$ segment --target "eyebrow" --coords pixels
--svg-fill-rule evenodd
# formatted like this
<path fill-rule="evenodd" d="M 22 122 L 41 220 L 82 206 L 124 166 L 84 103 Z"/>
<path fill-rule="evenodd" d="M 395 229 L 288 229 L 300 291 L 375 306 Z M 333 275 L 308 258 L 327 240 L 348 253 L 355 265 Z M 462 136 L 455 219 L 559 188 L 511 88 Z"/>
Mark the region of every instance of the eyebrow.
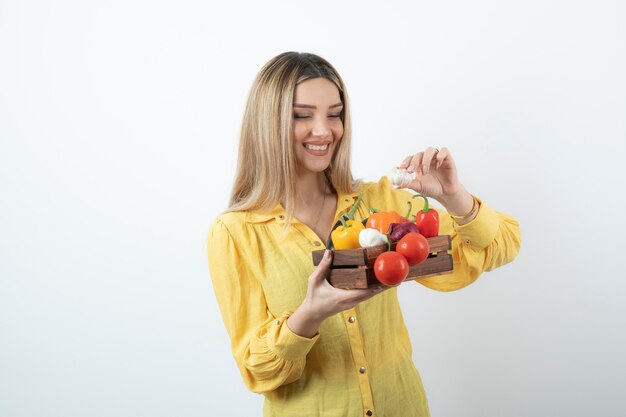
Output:
<path fill-rule="evenodd" d="M 294 107 L 316 109 L 317 107 L 313 105 L 301 104 L 296 104 L 298 103 L 294 104 Z M 343 105 L 344 104 L 340 102 L 332 105 L 328 108 L 342 107 Z"/>

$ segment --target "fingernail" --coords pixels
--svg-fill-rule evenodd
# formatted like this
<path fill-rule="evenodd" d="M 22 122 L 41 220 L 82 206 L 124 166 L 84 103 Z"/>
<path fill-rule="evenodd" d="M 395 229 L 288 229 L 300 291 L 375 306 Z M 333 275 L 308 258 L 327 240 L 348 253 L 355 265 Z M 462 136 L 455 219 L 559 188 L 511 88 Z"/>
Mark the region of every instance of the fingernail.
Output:
<path fill-rule="evenodd" d="M 330 250 L 326 249 L 324 255 L 324 259 L 329 259 L 330 257 Z"/>
<path fill-rule="evenodd" d="M 428 166 L 424 164 L 423 166 L 422 164 L 422 172 L 425 176 L 428 172 Z"/>
<path fill-rule="evenodd" d="M 408 167 L 407 171 L 409 172 L 413 172 L 415 169 L 412 165 Z"/>

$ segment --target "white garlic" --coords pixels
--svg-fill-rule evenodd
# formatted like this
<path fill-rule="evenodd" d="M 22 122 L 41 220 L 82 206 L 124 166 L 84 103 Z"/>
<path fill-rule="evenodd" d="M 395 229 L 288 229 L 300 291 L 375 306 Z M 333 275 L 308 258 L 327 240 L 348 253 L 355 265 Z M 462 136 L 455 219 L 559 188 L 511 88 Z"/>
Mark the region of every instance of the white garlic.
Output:
<path fill-rule="evenodd" d="M 398 187 L 403 188 L 407 187 L 414 179 L 414 175 L 401 168 L 393 168 L 388 175 L 389 179 L 393 185 Z"/>
<path fill-rule="evenodd" d="M 364 248 L 378 246 L 383 245 L 387 245 L 388 241 L 387 236 L 379 232 L 378 230 L 370 228 L 366 228 L 361 230 L 359 234 L 359 241 L 360 245 Z"/>

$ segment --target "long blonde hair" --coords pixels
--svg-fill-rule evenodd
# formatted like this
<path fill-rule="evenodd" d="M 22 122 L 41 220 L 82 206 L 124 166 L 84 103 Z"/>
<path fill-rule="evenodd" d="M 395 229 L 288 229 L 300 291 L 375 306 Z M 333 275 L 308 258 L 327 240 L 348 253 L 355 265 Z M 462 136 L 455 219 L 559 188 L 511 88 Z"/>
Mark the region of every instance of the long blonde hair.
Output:
<path fill-rule="evenodd" d="M 265 211 L 271 210 L 275 205 L 284 199 L 288 225 L 294 213 L 296 190 L 295 191 L 296 162 L 293 149 L 293 103 L 296 86 L 300 83 L 309 79 L 322 77 L 331 81 L 337 86 L 343 107 L 341 114 L 344 132 L 341 140 L 325 173 L 331 185 L 337 192 L 348 193 L 354 192 L 357 185 L 352 176 L 350 166 L 351 127 L 348 98 L 344 82 L 332 65 L 319 56 L 309 53 L 285 52 L 275 57 L 265 64 L 258 74 L 250 90 L 241 128 L 237 168 L 228 211 L 258 210 Z"/>

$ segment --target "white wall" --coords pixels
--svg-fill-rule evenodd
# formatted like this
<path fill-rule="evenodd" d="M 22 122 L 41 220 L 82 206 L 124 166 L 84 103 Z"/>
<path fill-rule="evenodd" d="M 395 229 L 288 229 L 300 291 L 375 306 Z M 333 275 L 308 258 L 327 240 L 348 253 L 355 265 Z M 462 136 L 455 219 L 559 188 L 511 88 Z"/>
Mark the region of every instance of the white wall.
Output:
<path fill-rule="evenodd" d="M 494 207 L 519 218 L 524 242 L 518 259 L 459 292 L 444 294 L 406 283 L 399 293 L 434 417 L 622 416 L 622 389 L 626 383 L 625 284 L 621 251 L 625 229 L 623 168 L 626 144 L 626 7 L 621 1 L 527 1 L 313 2 L 103 1 L 0 1 L 0 417 L 45 416 L 260 416 L 262 398 L 245 390 L 235 366 L 211 286 L 206 260 L 206 233 L 213 218 L 225 208 L 234 168 L 238 131 L 246 94 L 258 69 L 273 56 L 288 49 L 318 53 L 336 65 L 348 85 L 354 117 L 355 175 L 374 181 L 407 155 L 429 145 L 449 147 L 456 158 L 464 185 Z"/>

